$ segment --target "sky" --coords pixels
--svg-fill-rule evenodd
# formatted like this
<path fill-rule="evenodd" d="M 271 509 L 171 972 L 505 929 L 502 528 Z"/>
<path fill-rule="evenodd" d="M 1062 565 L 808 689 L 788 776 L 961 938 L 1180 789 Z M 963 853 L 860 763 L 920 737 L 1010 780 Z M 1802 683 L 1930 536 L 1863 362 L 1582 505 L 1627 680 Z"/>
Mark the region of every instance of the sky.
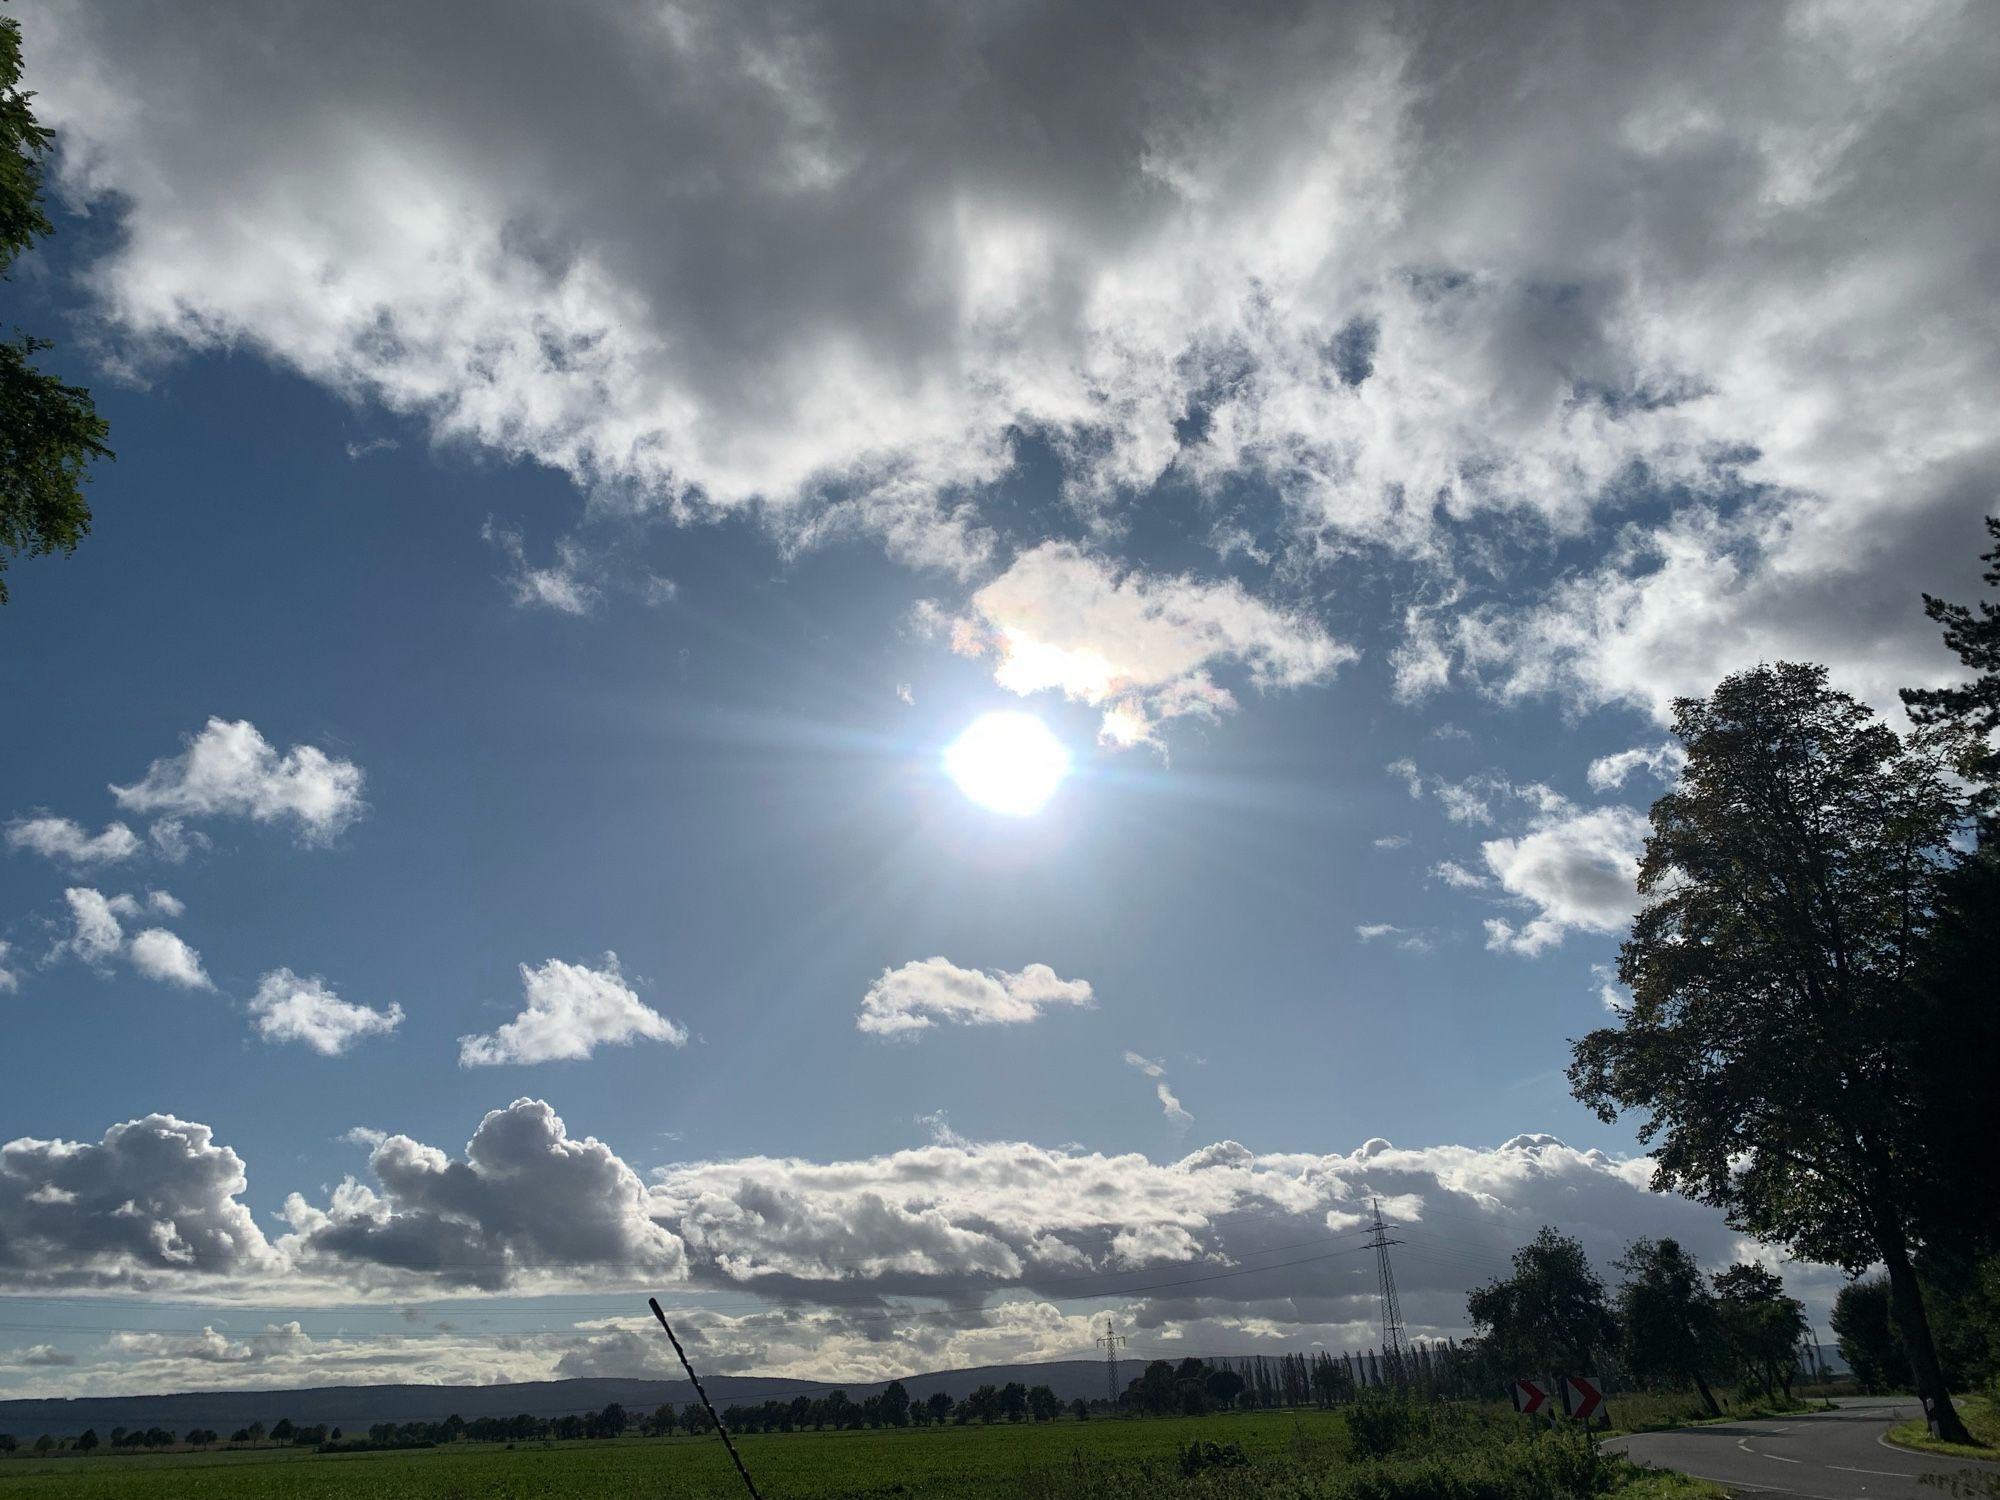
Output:
<path fill-rule="evenodd" d="M 1649 804 L 1677 774 L 1670 703 L 1758 660 L 1810 659 L 1893 718 L 1896 688 L 1954 678 L 1920 595 L 1971 598 L 1998 453 L 2000 32 L 1976 3 L 1710 5 L 913 6 L 874 13 L 775 3 L 99 7 L 31 0 L 19 15 L 59 231 L 0 287 L 6 321 L 60 340 L 53 367 L 92 388 L 118 456 L 92 479 L 93 531 L 72 558 L 17 562 L 0 622 L 0 1019 L 0 1395 L 670 1372 L 643 1296 L 664 1297 L 706 1371 L 852 1378 L 1083 1355 L 1111 1316 L 1141 1356 L 1367 1348 L 1381 1337 L 1364 1222 L 1380 1199 L 1411 1333 L 1464 1334 L 1464 1296 L 1545 1222 L 1577 1234 L 1604 1271 L 1632 1236 L 1674 1234 L 1710 1266 L 1766 1258 L 1823 1323 L 1840 1275 L 1740 1239 L 1711 1208 L 1652 1192 L 1636 1120 L 1602 1124 L 1567 1095 L 1567 1040 L 1616 1019 L 1615 962 Z"/>

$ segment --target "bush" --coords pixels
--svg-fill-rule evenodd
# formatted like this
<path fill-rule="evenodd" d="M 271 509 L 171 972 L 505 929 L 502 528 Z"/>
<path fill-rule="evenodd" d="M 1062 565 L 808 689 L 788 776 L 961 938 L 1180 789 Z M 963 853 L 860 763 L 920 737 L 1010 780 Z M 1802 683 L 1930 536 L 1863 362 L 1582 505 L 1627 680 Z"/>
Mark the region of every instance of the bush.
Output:
<path fill-rule="evenodd" d="M 1371 1394 L 1356 1402 L 1345 1415 L 1356 1457 L 1379 1459 L 1392 1455 L 1408 1443 L 1418 1427 L 1416 1412 L 1408 1400 Z"/>
<path fill-rule="evenodd" d="M 1214 1442 L 1199 1440 L 1177 1448 L 1177 1458 L 1181 1475 L 1190 1477 L 1208 1470 L 1250 1467 L 1250 1460 L 1237 1444 L 1220 1445 Z"/>

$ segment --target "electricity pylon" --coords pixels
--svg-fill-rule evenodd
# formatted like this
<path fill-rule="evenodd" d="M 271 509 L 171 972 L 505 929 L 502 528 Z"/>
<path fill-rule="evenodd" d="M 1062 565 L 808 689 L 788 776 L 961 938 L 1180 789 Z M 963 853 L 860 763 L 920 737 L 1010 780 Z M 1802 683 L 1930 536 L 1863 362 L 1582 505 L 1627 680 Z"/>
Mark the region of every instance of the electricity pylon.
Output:
<path fill-rule="evenodd" d="M 1404 1348 L 1405 1338 L 1388 1247 L 1404 1242 L 1389 1237 L 1388 1231 L 1396 1226 L 1386 1224 L 1382 1216 L 1378 1199 L 1371 1199 L 1373 1222 L 1367 1247 L 1376 1249 L 1384 1361 L 1396 1382 L 1402 1383 L 1404 1376 Z"/>
<path fill-rule="evenodd" d="M 1119 1401 L 1121 1393 L 1118 1346 L 1129 1341 L 1125 1336 L 1117 1334 L 1112 1320 L 1107 1317 L 1105 1334 L 1095 1339 L 1095 1343 L 1106 1349 L 1107 1382 L 1107 1393 L 1109 1404 L 1115 1408 Z"/>

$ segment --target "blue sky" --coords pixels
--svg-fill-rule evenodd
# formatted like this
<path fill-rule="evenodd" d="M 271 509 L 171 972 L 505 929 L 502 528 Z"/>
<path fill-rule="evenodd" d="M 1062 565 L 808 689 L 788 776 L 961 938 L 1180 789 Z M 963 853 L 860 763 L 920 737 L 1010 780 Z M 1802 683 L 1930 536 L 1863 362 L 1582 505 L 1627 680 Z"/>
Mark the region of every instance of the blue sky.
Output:
<path fill-rule="evenodd" d="M 837 1374 L 1078 1353 L 1108 1308 L 1161 1350 L 1364 1346 L 1374 1308 L 1339 1258 L 1284 1270 L 1280 1246 L 1345 1244 L 1370 1193 L 1411 1226 L 1411 1322 L 1460 1332 L 1463 1293 L 1543 1221 L 1570 1223 L 1604 1259 L 1638 1231 L 1679 1233 L 1716 1265 L 1744 1251 L 1711 1211 L 1645 1194 L 1638 1142 L 1568 1099 L 1564 1040 L 1601 1023 L 1644 807 L 1663 785 L 1664 702 L 1764 656 L 1811 655 L 1876 703 L 1946 672 L 1917 593 L 1967 593 L 1993 439 L 1964 403 L 1993 388 L 1990 277 L 1950 147 L 1993 109 L 1958 7 L 1889 35 L 1801 10 L 1578 37 L 1503 18 L 1479 36 L 1401 32 L 1366 9 L 1223 40 L 1164 12 L 1152 43 L 1056 16 L 902 40 L 985 72 L 979 131 L 870 42 L 749 11 L 630 39 L 633 14 L 588 6 L 554 39 L 524 10 L 408 77 L 430 21 L 383 14 L 380 56 L 353 56 L 302 16 L 105 26 L 81 7 L 25 7 L 28 80 L 59 132 L 60 235 L 4 288 L 8 320 L 61 336 L 60 369 L 93 388 L 119 454 L 93 481 L 94 532 L 72 559 L 17 563 L 1 628 L 8 855 L 0 861 L 9 1069 L 0 1391 L 655 1371 L 658 1353 L 621 1316 L 633 1285 L 675 1291 L 720 1368 Z M 1074 771 L 1033 817 L 987 812 L 943 774 L 943 748 L 982 714 L 1031 712 L 1070 749 Z M 1519 109 L 1437 85 L 1466 57 L 1551 88 Z M 588 117 L 495 117 L 495 98 L 538 69 Z M 258 46 L 226 122 L 198 131 L 204 78 Z M 1210 69 L 1164 105 L 1146 55 Z M 1876 90 L 1830 122 L 1821 84 L 1841 70 Z M 205 781 L 178 759 L 227 744 L 257 753 Z M 1097 75 L 1028 70 L 1017 55 L 1090 56 Z M 651 89 L 619 70 L 625 46 L 658 49 Z M 1329 97 L 1287 55 L 1298 49 L 1347 81 Z M 1794 1284 L 1823 1310 L 1832 1273 L 1799 1267 Z M 1147 1290 L 1227 1269 L 1216 1292 Z M 1551 147 L 1564 109 L 1600 125 Z"/>

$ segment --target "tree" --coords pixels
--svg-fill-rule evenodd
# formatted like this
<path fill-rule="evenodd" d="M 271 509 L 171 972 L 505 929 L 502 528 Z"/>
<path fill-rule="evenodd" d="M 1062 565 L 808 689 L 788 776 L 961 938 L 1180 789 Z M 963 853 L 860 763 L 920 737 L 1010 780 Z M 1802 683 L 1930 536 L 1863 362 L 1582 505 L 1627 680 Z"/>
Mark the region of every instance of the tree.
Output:
<path fill-rule="evenodd" d="M 99 1444 L 98 1436 L 93 1428 L 86 1428 L 76 1441 L 76 1445 L 79 1450 L 87 1452 L 96 1448 Z"/>
<path fill-rule="evenodd" d="M 999 1391 L 998 1404 L 1001 1412 L 1009 1422 L 1020 1422 L 1028 1413 L 1027 1389 L 1022 1382 L 1009 1382 Z"/>
<path fill-rule="evenodd" d="M 55 1445 L 55 1441 L 51 1435 L 44 1433 L 37 1438 L 33 1446 L 37 1455 L 45 1456 Z"/>
<path fill-rule="evenodd" d="M 1619 1291 L 1618 1308 L 1626 1360 L 1634 1374 L 1648 1385 L 1693 1383 L 1711 1416 L 1723 1415 L 1704 1374 L 1720 1360 L 1721 1343 L 1713 1298 L 1694 1259 L 1672 1239 L 1641 1239 L 1632 1243 L 1615 1263 L 1627 1276 Z"/>
<path fill-rule="evenodd" d="M 1500 1366 L 1518 1374 L 1550 1375 L 1591 1371 L 1616 1346 L 1618 1330 L 1601 1281 L 1578 1242 L 1547 1226 L 1512 1256 L 1513 1276 L 1493 1281 L 1468 1296 L 1468 1315 L 1478 1331 L 1483 1345 Z"/>
<path fill-rule="evenodd" d="M 907 1391 L 900 1381 L 892 1381 L 882 1394 L 880 1408 L 883 1421 L 889 1426 L 902 1427 L 909 1424 L 911 1400 Z"/>
<path fill-rule="evenodd" d="M 1048 1385 L 1036 1385 L 1026 1392 L 1027 1407 L 1033 1420 L 1039 1423 L 1056 1419 L 1060 1414 L 1062 1407 L 1060 1400 Z"/>
<path fill-rule="evenodd" d="M 1207 1395 L 1218 1406 L 1224 1409 L 1232 1407 L 1245 1388 L 1244 1377 L 1233 1369 L 1226 1367 L 1211 1369 L 1205 1380 L 1204 1385 Z"/>
<path fill-rule="evenodd" d="M 953 1402 L 949 1395 L 942 1390 L 932 1394 L 925 1403 L 934 1425 L 943 1425 L 951 1413 Z"/>
<path fill-rule="evenodd" d="M 1945 779 L 1942 741 L 1916 734 L 1907 745 L 1850 696 L 1831 689 L 1821 666 L 1781 663 L 1729 676 L 1708 699 L 1676 699 L 1674 729 L 1688 753 L 1680 785 L 1655 802 L 1638 888 L 1648 899 L 1620 953 L 1619 974 L 1634 997 L 1621 1022 L 1574 1043 L 1571 1089 L 1608 1124 L 1623 1110 L 1645 1110 L 1640 1139 L 1658 1141 L 1654 1184 L 1725 1208 L 1732 1223 L 1805 1259 L 1887 1267 L 1896 1319 L 1935 1429 L 1950 1441 L 1970 1440 L 1943 1384 L 1913 1263 L 1931 1207 L 1950 1199 L 1946 1167 L 1923 1148 L 1923 1080 L 1906 1017 L 1966 806 Z"/>
<path fill-rule="evenodd" d="M 1944 628 L 1943 639 L 1964 665 L 1978 674 L 1971 683 L 1938 689 L 1905 689 L 1900 695 L 1914 723 L 1953 730 L 1959 734 L 1959 770 L 1981 789 L 1975 803 L 1987 822 L 1988 839 L 1995 833 L 1991 820 L 2000 809 L 2000 751 L 1993 738 L 2000 725 L 2000 602 L 1980 601 L 1976 607 L 1954 604 L 1925 593 L 1923 597 L 1926 615 Z M 1980 558 L 1990 566 L 1981 575 L 1986 584 L 2000 588 L 2000 517 L 1986 517 L 1984 525 L 1995 546 Z"/>
<path fill-rule="evenodd" d="M 1909 1363 L 1896 1333 L 1890 1310 L 1891 1291 L 1884 1276 L 1850 1282 L 1838 1293 L 1830 1319 L 1840 1353 L 1862 1389 L 1870 1393 L 1909 1388 L 1912 1382 Z"/>
<path fill-rule="evenodd" d="M 1088 1402 L 1082 1397 L 1078 1397 L 1071 1402 L 1070 1407 L 1074 1419 L 1080 1422 L 1089 1420 L 1090 1411 Z"/>
<path fill-rule="evenodd" d="M 1713 1280 L 1717 1325 L 1723 1344 L 1741 1375 L 1757 1382 L 1768 1397 L 1782 1393 L 1789 1399 L 1799 1344 L 1809 1330 L 1801 1302 L 1784 1294 L 1782 1279 L 1767 1268 L 1753 1263 L 1738 1263 L 1716 1274 Z"/>
<path fill-rule="evenodd" d="M 0 1433 L 0 1453 L 12 1454 L 18 1448 L 18 1442 L 14 1435 L 10 1433 Z"/>
<path fill-rule="evenodd" d="M 67 384 L 35 368 L 33 357 L 53 345 L 15 330 L 13 341 L 0 341 L 0 605 L 8 599 L 4 573 L 11 556 L 72 552 L 90 526 L 90 513 L 81 491 L 91 461 L 112 456 L 104 442 L 109 426 L 97 415 L 87 389 Z M 54 230 L 40 205 L 41 160 L 54 134 L 37 122 L 28 104 L 33 95 L 18 89 L 22 66 L 19 22 L 0 17 L 0 277 L 4 277 L 18 255 Z"/>

